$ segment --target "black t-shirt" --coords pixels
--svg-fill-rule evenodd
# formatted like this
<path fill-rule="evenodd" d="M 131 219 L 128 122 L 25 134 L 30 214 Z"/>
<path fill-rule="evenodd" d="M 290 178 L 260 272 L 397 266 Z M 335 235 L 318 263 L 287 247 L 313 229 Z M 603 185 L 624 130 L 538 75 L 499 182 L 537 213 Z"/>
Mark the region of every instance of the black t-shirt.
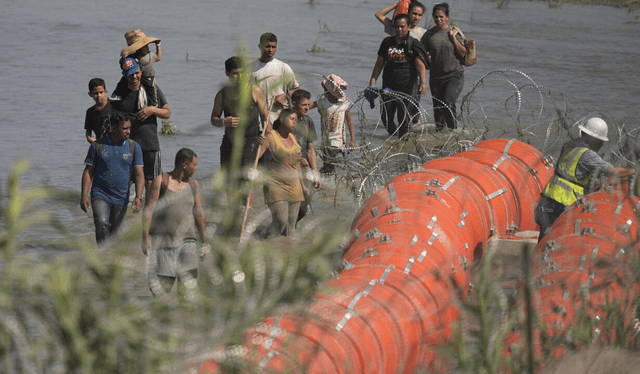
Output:
<path fill-rule="evenodd" d="M 143 121 L 137 120 L 136 113 L 140 110 L 138 107 L 138 100 L 139 90 L 133 91 L 129 90 L 129 93 L 120 101 L 114 101 L 113 104 L 115 109 L 123 112 L 129 115 L 132 124 L 130 138 L 140 144 L 143 151 L 156 151 L 160 150 L 159 144 L 157 124 L 157 118 L 154 114 Z M 158 104 L 158 108 L 162 108 L 167 102 L 159 86 L 156 85 Z"/>
<path fill-rule="evenodd" d="M 396 42 L 395 36 L 388 37 L 383 40 L 378 51 L 378 56 L 382 57 L 385 61 L 383 73 L 383 88 L 390 88 L 395 91 L 399 91 L 407 93 L 411 93 L 417 80 L 417 73 L 414 60 L 416 58 L 420 58 L 424 61 L 425 52 L 421 43 L 409 35 L 400 43 Z"/>
<path fill-rule="evenodd" d="M 109 101 L 106 105 L 101 111 L 96 110 L 94 106 L 87 109 L 85 119 L 84 130 L 91 130 L 95 135 L 96 139 L 101 137 L 105 132 L 109 121 L 109 117 L 113 114 L 113 109 Z"/>

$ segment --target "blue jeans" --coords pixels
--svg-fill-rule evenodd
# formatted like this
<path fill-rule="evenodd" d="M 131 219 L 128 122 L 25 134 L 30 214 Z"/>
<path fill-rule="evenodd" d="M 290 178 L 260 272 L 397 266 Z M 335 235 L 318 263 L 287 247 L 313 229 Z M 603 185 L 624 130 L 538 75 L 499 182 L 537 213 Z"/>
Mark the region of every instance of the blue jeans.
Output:
<path fill-rule="evenodd" d="M 124 220 L 127 210 L 127 204 L 123 205 L 118 205 L 112 204 L 100 199 L 93 199 L 91 200 L 95 229 L 96 240 L 98 244 L 109 244 L 104 242 L 112 236 L 117 236 L 122 231 Z"/>

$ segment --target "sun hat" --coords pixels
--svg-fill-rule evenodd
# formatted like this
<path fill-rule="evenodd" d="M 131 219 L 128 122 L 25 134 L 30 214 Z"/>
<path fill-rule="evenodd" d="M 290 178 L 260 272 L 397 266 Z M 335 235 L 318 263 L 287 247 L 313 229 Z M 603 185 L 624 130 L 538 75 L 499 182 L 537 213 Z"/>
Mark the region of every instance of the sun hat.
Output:
<path fill-rule="evenodd" d="M 334 74 L 330 74 L 326 79 L 322 81 L 321 85 L 329 92 L 340 101 L 345 101 L 345 96 L 343 91 L 347 89 L 348 85 L 346 81 Z"/>
<path fill-rule="evenodd" d="M 140 29 L 136 29 L 127 31 L 124 35 L 127 42 L 128 46 L 122 50 L 122 54 L 126 54 L 127 55 L 135 52 L 141 48 L 151 43 L 156 42 L 161 40 L 153 37 L 147 37 Z"/>
<path fill-rule="evenodd" d="M 139 64 L 137 60 L 133 58 L 127 58 L 122 61 L 120 65 L 123 72 L 123 74 L 125 78 L 130 76 L 137 72 L 140 68 Z"/>

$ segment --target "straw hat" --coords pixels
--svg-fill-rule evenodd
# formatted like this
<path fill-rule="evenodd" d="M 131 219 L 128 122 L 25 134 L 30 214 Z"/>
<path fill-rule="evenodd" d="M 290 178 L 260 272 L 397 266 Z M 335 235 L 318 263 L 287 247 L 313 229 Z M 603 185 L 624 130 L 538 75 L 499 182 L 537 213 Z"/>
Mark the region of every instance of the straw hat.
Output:
<path fill-rule="evenodd" d="M 128 47 L 122 50 L 122 54 L 126 54 L 127 55 L 135 52 L 141 48 L 151 43 L 155 42 L 160 41 L 160 39 L 151 37 L 147 37 L 140 29 L 136 29 L 127 31 L 124 35 L 128 45 Z"/>

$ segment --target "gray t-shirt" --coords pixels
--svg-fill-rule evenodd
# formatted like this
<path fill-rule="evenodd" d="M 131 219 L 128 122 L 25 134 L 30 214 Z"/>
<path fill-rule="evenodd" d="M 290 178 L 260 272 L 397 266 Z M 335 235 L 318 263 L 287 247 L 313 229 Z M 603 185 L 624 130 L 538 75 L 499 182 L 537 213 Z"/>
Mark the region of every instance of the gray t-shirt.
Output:
<path fill-rule="evenodd" d="M 302 158 L 307 158 L 308 147 L 308 143 L 312 143 L 318 139 L 313 120 L 307 115 L 305 115 L 299 120 L 295 130 L 293 132 L 297 139 L 302 151 Z"/>
<path fill-rule="evenodd" d="M 450 39 L 449 34 L 449 28 L 443 30 L 439 30 L 435 27 L 431 27 L 422 37 L 421 42 L 430 56 L 430 63 L 429 68 L 430 79 L 444 79 L 449 77 L 464 70 L 459 58 L 456 54 L 454 45 Z M 461 44 L 465 41 L 458 33 L 456 37 Z"/>
<path fill-rule="evenodd" d="M 158 61 L 158 57 L 155 53 L 149 52 L 148 54 L 139 59 L 139 63 L 142 69 L 144 78 L 145 77 L 154 77 L 156 76 L 155 71 L 153 67 L 154 63 Z"/>

